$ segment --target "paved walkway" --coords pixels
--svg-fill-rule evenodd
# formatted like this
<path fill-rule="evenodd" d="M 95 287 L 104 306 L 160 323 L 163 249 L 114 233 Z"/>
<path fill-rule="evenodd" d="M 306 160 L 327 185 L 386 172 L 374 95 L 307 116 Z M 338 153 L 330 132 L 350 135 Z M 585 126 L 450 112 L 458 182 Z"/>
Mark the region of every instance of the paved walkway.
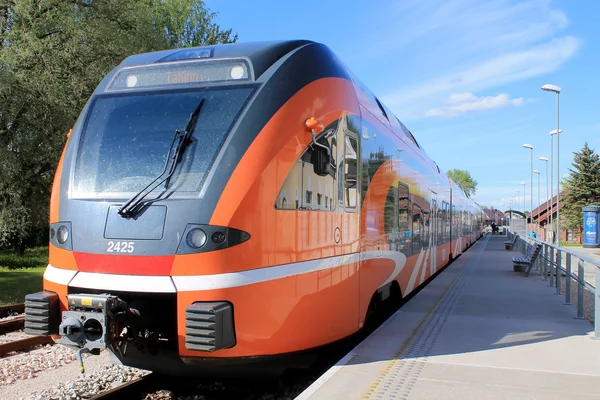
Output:
<path fill-rule="evenodd" d="M 534 273 L 528 278 L 513 271 L 511 259 L 517 253 L 503 250 L 505 237 L 486 235 L 404 306 L 381 327 L 299 396 L 298 400 L 335 399 L 495 399 L 526 400 L 600 399 L 600 341 L 592 339 L 593 328 L 588 321 L 574 319 L 574 307 L 562 305 L 562 296 L 554 296 L 554 289 Z"/>
<path fill-rule="evenodd" d="M 581 254 L 582 255 L 593 259 L 596 261 L 600 262 L 600 249 L 598 248 L 569 247 L 564 248 L 572 252 Z M 591 285 L 595 287 L 596 279 L 596 272 L 597 268 L 585 262 L 584 267 L 584 279 Z M 577 272 L 577 265 L 575 259 L 572 262 L 572 270 Z M 566 261 L 563 261 L 563 264 L 566 268 Z"/>

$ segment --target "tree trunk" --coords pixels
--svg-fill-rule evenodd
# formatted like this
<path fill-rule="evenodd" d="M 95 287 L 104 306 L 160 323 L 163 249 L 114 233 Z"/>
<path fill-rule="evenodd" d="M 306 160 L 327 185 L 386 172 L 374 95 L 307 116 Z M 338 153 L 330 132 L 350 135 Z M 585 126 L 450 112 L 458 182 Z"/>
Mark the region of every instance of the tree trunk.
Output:
<path fill-rule="evenodd" d="M 25 242 L 21 239 L 15 239 L 13 242 L 13 247 L 16 255 L 20 256 L 24 256 L 25 248 Z"/>

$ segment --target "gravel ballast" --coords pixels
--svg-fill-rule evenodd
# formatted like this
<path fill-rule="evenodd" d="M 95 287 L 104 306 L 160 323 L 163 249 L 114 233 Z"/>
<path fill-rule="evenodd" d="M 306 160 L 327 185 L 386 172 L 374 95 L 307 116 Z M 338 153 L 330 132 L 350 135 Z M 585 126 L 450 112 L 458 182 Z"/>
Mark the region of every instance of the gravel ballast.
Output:
<path fill-rule="evenodd" d="M 54 345 L 41 348 L 26 354 L 0 359 L 0 399 L 14 400 L 27 399 L 46 400 L 79 399 L 88 398 L 101 391 L 129 381 L 146 373 L 146 371 L 113 364 L 108 352 L 103 350 L 98 356 L 83 354 L 86 373 L 82 375 L 79 371 L 79 366 L 75 356 L 75 350 L 61 345 Z"/>

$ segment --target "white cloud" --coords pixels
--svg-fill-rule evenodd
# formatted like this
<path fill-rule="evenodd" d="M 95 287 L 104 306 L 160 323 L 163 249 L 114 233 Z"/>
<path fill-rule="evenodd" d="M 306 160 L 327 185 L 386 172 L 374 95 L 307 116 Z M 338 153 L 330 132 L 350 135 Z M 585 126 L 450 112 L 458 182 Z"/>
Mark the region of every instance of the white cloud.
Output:
<path fill-rule="evenodd" d="M 421 0 L 402 0 L 387 12 L 387 19 L 382 20 L 378 30 L 382 38 L 372 45 L 373 50 L 384 52 L 440 35 L 444 35 L 444 48 L 449 41 L 459 43 L 465 50 L 480 49 L 496 49 L 506 45 L 510 48 L 520 44 L 535 43 L 565 29 L 568 25 L 568 19 L 562 11 L 553 7 L 549 0 L 429 0 L 425 2 Z M 399 35 L 386 35 L 388 22 L 401 31 Z"/>
<path fill-rule="evenodd" d="M 469 92 L 463 93 L 455 93 L 450 95 L 445 105 L 437 108 L 433 108 L 426 111 L 425 116 L 430 117 L 454 117 L 471 111 L 488 110 L 508 106 L 520 106 L 527 101 L 523 98 L 510 99 L 508 94 L 503 93 L 496 96 L 487 96 L 479 97 Z"/>
<path fill-rule="evenodd" d="M 426 111 L 433 109 L 453 92 L 476 92 L 550 73 L 558 70 L 577 53 L 582 43 L 577 37 L 563 34 L 569 23 L 566 15 L 551 2 L 546 0 L 431 0 L 426 2 L 406 0 L 390 12 L 388 17 L 390 24 L 381 24 L 377 31 L 383 39 L 374 43 L 369 52 L 383 56 L 403 55 L 402 65 L 408 72 L 395 79 L 396 85 L 388 88 L 388 93 L 380 97 L 401 119 L 414 119 L 426 116 Z"/>

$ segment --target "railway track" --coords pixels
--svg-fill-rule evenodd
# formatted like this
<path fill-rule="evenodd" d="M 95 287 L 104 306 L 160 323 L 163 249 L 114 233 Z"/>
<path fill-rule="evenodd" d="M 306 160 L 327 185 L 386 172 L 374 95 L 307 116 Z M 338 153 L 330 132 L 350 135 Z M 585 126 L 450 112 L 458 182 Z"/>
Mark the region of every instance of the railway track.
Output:
<path fill-rule="evenodd" d="M 24 328 L 25 316 L 18 316 L 13 318 L 0 320 L 0 334 L 4 334 L 9 332 L 13 332 Z"/>
<path fill-rule="evenodd" d="M 53 344 L 54 342 L 51 337 L 47 336 L 33 336 L 25 338 L 9 341 L 4 343 L 0 343 L 0 357 L 3 357 L 7 354 L 14 352 L 26 351 L 36 346 L 49 344 Z"/>
<path fill-rule="evenodd" d="M 23 302 L 19 304 L 16 304 L 4 306 L 0 306 L 0 335 L 5 333 L 19 330 L 23 328 L 25 319 L 23 315 L 18 315 L 24 313 L 25 306 Z"/>
<path fill-rule="evenodd" d="M 24 313 L 25 306 L 24 303 L 19 303 L 21 304 L 16 304 L 4 306 L 0 306 L 0 318 L 4 318 L 15 314 L 20 314 Z"/>
<path fill-rule="evenodd" d="M 141 394 L 153 392 L 157 391 L 161 385 L 161 379 L 151 373 L 123 384 L 113 389 L 108 390 L 91 397 L 91 400 L 105 400 L 128 399 L 135 400 L 141 398 Z"/>
<path fill-rule="evenodd" d="M 21 330 L 24 326 L 25 319 L 24 315 L 18 315 L 24 313 L 24 304 L 17 304 L 0 307 L 0 331 L 0 335 L 3 335 Z M 26 351 L 36 346 L 49 344 L 53 344 L 54 342 L 50 336 L 29 336 L 24 338 L 20 337 L 13 340 L 9 337 L 5 337 L 4 339 L 9 339 L 8 341 L 0 342 L 0 357 L 5 357 L 8 353 Z"/>

